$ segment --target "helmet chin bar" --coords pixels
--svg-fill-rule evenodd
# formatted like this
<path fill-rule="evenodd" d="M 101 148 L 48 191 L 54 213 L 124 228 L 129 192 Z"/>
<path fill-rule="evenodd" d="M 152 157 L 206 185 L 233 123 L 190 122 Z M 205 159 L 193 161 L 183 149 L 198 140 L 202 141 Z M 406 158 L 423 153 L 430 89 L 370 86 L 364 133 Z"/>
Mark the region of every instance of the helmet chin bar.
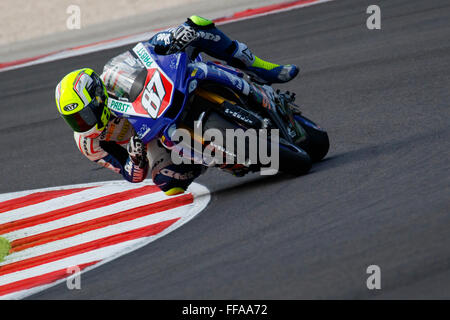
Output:
<path fill-rule="evenodd" d="M 102 131 L 106 127 L 108 123 L 110 118 L 111 118 L 111 114 L 110 110 L 106 107 L 106 102 L 105 100 L 103 107 L 102 113 L 99 118 L 96 127 L 99 128 L 99 127 L 102 129 L 98 129 Z"/>
<path fill-rule="evenodd" d="M 89 130 L 85 132 L 79 133 L 82 137 L 87 138 L 92 138 L 90 139 L 96 138 L 101 134 L 106 127 L 105 125 L 102 129 L 98 129 L 98 124 L 96 124 Z"/>

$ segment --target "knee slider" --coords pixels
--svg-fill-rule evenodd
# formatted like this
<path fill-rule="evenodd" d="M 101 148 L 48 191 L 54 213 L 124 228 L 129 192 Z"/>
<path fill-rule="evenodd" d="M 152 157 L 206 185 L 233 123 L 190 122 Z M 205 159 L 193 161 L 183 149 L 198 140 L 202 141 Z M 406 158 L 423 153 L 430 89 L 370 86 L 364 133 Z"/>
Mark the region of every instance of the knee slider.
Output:
<path fill-rule="evenodd" d="M 185 192 L 186 190 L 183 188 L 179 187 L 175 187 L 170 189 L 166 191 L 163 192 L 167 195 L 170 196 L 181 194 Z"/>

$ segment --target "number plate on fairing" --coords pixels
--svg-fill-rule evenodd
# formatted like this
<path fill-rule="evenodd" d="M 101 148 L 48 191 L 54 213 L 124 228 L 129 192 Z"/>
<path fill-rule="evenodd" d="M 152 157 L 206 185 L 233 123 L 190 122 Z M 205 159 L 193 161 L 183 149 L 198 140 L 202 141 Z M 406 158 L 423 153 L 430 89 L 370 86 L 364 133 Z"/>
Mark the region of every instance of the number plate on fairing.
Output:
<path fill-rule="evenodd" d="M 139 43 L 132 49 L 147 69 L 147 76 L 144 89 L 138 97 L 132 104 L 135 112 L 140 116 L 149 117 L 156 119 L 160 117 L 171 104 L 174 90 L 174 85 L 172 81 L 158 65 L 142 43 Z"/>

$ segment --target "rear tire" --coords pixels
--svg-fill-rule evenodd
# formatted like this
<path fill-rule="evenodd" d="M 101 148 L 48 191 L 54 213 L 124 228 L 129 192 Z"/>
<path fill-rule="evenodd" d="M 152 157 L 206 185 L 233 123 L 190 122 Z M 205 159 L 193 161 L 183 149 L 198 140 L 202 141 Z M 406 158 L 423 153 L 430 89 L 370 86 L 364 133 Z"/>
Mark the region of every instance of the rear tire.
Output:
<path fill-rule="evenodd" d="M 279 146 L 279 166 L 278 170 L 284 173 L 291 174 L 297 176 L 305 174 L 311 169 L 312 161 L 308 153 L 304 151 L 300 148 L 280 141 Z M 219 130 L 222 132 L 224 139 L 226 136 L 226 129 L 246 129 L 241 128 L 236 124 L 224 118 L 216 112 L 211 112 L 208 117 L 203 126 L 204 131 L 214 128 Z M 246 155 L 248 155 L 249 145 L 249 141 L 246 139 L 245 147 Z M 260 169 L 262 167 L 269 168 L 269 165 L 262 165 L 259 162 L 256 166 Z M 267 140 L 267 150 L 271 150 L 270 145 L 271 141 Z M 258 135 L 256 138 L 259 147 L 260 142 Z M 223 144 L 224 149 L 226 145 L 225 138 Z M 235 140 L 235 150 L 237 149 Z"/>

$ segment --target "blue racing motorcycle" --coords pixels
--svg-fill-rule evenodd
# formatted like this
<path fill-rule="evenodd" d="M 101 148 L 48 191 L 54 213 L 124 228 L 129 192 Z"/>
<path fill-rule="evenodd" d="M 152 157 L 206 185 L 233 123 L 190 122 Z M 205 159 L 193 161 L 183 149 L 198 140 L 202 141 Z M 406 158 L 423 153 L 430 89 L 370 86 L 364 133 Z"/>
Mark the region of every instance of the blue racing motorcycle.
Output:
<path fill-rule="evenodd" d="M 175 150 L 183 157 L 206 166 L 216 166 L 223 167 L 225 162 L 236 174 L 260 171 L 270 166 L 267 162 L 259 159 L 240 158 L 236 151 L 239 147 L 237 140 L 229 143 L 231 138 L 226 134 L 227 128 L 251 134 L 246 136 L 242 145 L 247 156 L 255 145 L 266 150 L 277 150 L 280 171 L 296 175 L 304 174 L 309 171 L 313 162 L 323 159 L 328 152 L 329 142 L 327 132 L 303 115 L 294 101 L 295 95 L 288 92 L 274 91 L 272 87 L 255 83 L 244 73 L 238 69 L 223 65 L 217 62 L 204 61 L 200 55 L 192 59 L 184 52 L 168 55 L 156 55 L 151 45 L 141 41 L 132 49 L 109 60 L 105 66 L 101 77 L 109 89 L 108 107 L 117 116 L 127 118 L 144 144 L 156 138 L 168 149 Z M 195 143 L 184 141 L 182 149 L 176 147 L 182 144 L 174 139 L 178 129 L 182 129 L 190 134 L 190 138 Z M 207 139 L 204 135 L 210 128 L 223 133 L 224 139 Z M 203 156 L 206 149 L 217 158 L 217 154 L 227 160 L 221 164 Z M 265 136 L 255 134 L 263 131 L 269 134 Z M 276 149 L 272 148 L 274 143 L 278 144 Z M 273 131 L 278 135 L 274 140 Z"/>

